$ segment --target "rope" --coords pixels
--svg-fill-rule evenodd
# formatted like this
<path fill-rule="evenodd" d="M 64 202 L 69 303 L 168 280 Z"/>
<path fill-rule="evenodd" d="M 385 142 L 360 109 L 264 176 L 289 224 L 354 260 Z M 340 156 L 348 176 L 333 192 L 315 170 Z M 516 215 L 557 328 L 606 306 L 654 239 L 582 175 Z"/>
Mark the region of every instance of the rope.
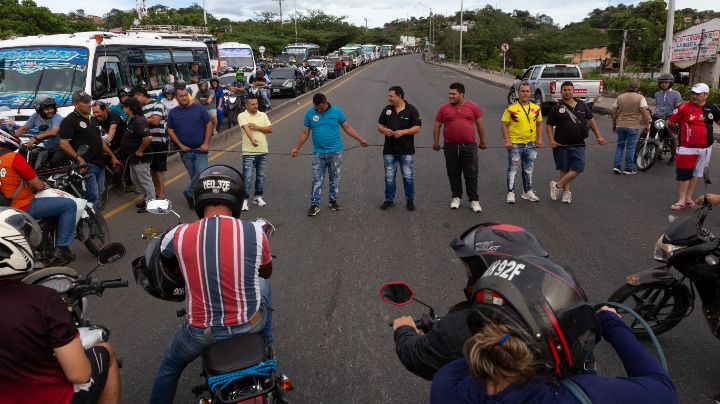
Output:
<path fill-rule="evenodd" d="M 268 377 L 277 371 L 277 365 L 275 359 L 271 359 L 254 366 L 239 371 L 213 376 L 209 376 L 207 380 L 210 391 L 214 391 L 219 388 L 221 390 L 228 386 L 231 383 L 237 380 L 250 376 L 257 376 Z"/>

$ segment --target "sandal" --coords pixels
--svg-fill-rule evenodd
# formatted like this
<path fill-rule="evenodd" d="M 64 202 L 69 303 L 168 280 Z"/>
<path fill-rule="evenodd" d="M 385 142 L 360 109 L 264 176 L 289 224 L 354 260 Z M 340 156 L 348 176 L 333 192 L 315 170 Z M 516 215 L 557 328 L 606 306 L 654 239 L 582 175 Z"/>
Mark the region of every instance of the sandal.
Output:
<path fill-rule="evenodd" d="M 688 208 L 694 208 L 696 204 L 697 203 L 690 201 L 692 202 L 688 202 L 684 205 Z"/>
<path fill-rule="evenodd" d="M 682 204 L 675 204 L 671 205 L 671 210 L 676 211 L 680 211 L 686 208 L 686 205 Z"/>

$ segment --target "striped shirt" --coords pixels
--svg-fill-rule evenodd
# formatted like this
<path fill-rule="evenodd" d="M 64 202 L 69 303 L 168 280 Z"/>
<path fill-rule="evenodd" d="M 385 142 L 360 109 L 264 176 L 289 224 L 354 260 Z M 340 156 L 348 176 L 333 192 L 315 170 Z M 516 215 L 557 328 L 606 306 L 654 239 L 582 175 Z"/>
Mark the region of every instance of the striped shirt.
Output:
<path fill-rule="evenodd" d="M 178 226 L 169 232 L 162 240 L 162 254 L 167 257 L 176 257 L 185 280 L 187 321 L 192 325 L 201 328 L 212 326 L 229 326 L 247 323 L 259 309 L 261 300 L 258 273 L 260 266 L 269 264 L 272 259 L 270 253 L 268 240 L 260 225 L 250 221 L 236 219 L 228 216 L 214 216 Z"/>
<path fill-rule="evenodd" d="M 168 140 L 165 129 L 166 125 L 166 117 L 165 108 L 162 103 L 156 101 L 152 101 L 143 107 L 143 114 L 148 121 L 152 116 L 158 115 L 161 117 L 161 121 L 159 125 L 154 125 L 150 124 L 150 133 L 152 134 L 154 142 L 167 142 Z"/>

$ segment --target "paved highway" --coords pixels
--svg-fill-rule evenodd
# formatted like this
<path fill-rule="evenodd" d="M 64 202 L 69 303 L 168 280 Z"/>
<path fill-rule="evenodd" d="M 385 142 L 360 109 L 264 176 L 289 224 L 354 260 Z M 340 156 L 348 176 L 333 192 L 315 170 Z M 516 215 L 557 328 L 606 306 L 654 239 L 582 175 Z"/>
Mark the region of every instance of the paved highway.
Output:
<path fill-rule="evenodd" d="M 506 152 L 501 148 L 500 122 L 506 91 L 463 76 L 460 72 L 422 63 L 419 56 L 412 55 L 376 62 L 326 92 L 331 103 L 342 106 L 351 124 L 374 145 L 382 144 L 382 136 L 375 130 L 378 114 L 386 102 L 386 90 L 392 85 L 404 86 L 407 100 L 418 108 L 425 124 L 417 139 L 416 173 L 416 212 L 406 211 L 401 197 L 398 207 L 383 212 L 378 209 L 383 200 L 383 167 L 380 147 L 356 148 L 344 153 L 338 213 L 328 210 L 325 189 L 320 215 L 307 218 L 311 175 L 310 156 L 271 155 L 265 193 L 266 208 L 252 206 L 243 218 L 266 217 L 278 227 L 270 247 L 277 256 L 272 277 L 275 345 L 281 370 L 292 378 L 297 388 L 291 397 L 296 403 L 418 403 L 427 402 L 430 384 L 407 372 L 396 358 L 389 321 L 397 316 L 422 314 L 420 304 L 399 308 L 381 303 L 377 289 L 383 282 L 401 280 L 411 283 L 418 298 L 434 305 L 440 314 L 462 299 L 465 274 L 454 261 L 448 242 L 472 225 L 485 221 L 509 222 L 527 227 L 541 240 L 553 259 L 572 268 L 593 302 L 604 301 L 624 280 L 628 273 L 653 266 L 652 253 L 655 240 L 663 232 L 675 193 L 673 168 L 661 163 L 649 172 L 627 177 L 611 174 L 614 145 L 588 147 L 587 170 L 573 186 L 573 205 L 549 201 L 548 183 L 555 175 L 550 149 L 540 150 L 534 176 L 539 204 L 520 200 L 512 207 L 505 203 Z M 123 403 L 146 402 L 162 353 L 181 321 L 174 315 L 180 304 L 158 301 L 132 283 L 128 289 L 110 290 L 101 298 L 93 298 L 88 316 L 112 329 L 111 340 L 122 359 Z M 473 214 L 465 201 L 458 211 L 449 210 L 450 196 L 442 153 L 430 150 L 435 110 L 446 100 L 448 84 L 454 81 L 465 82 L 468 98 L 481 104 L 490 148 L 480 152 L 480 178 L 481 214 Z M 682 402 L 707 402 L 719 391 L 718 342 L 708 330 L 698 310 L 661 338 Z M 128 194 L 118 194 L 107 211 L 113 240 L 124 242 L 129 252 L 121 262 L 97 271 L 98 278 L 132 277 L 130 261 L 142 253 L 145 243 L 139 236 L 145 226 L 153 224 L 163 228 L 174 225 L 173 217 L 136 214 Z M 309 103 L 274 115 L 274 132 L 268 136 L 271 152 L 287 154 L 293 148 Z M 168 194 L 185 220 L 195 220 L 180 192 L 189 180 L 177 166 L 167 177 L 179 176 L 168 186 Z M 201 382 L 199 360 L 188 368 L 180 381 L 176 403 L 196 402 L 190 389 Z M 600 372 L 607 375 L 623 375 L 622 366 L 605 343 L 598 350 Z M 213 152 L 213 162 L 240 166 L 241 158 L 236 149 L 226 153 Z M 82 246 L 75 246 L 80 271 L 90 270 L 93 259 Z M 607 140 L 614 140 L 607 117 L 597 118 Z M 233 134 L 212 148 L 237 145 L 239 135 Z M 358 145 L 352 138 L 344 136 L 345 148 Z M 712 173 L 720 173 L 717 157 L 711 166 Z M 708 224 L 715 229 L 719 220 L 711 215 Z M 302 152 L 311 151 L 309 141 Z"/>

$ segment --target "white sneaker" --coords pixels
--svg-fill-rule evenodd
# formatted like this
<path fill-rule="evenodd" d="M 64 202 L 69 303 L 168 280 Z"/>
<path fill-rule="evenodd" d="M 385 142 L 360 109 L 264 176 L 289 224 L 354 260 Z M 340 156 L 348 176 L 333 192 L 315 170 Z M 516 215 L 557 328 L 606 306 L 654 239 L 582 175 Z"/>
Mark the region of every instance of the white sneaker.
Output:
<path fill-rule="evenodd" d="M 452 198 L 450 206 L 451 209 L 458 209 L 460 206 L 460 202 L 461 202 L 460 198 Z"/>
<path fill-rule="evenodd" d="M 262 196 L 258 196 L 253 199 L 253 202 L 254 204 L 260 206 L 258 207 L 262 207 L 267 205 Z"/>
<path fill-rule="evenodd" d="M 553 180 L 554 181 L 550 181 L 550 196 L 551 200 L 556 201 L 560 196 L 562 191 L 563 190 L 557 187 L 557 182 Z"/>
<path fill-rule="evenodd" d="M 521 198 L 532 202 L 536 202 L 539 201 L 540 198 L 535 194 L 533 190 L 531 190 L 527 192 L 523 192 L 521 195 Z"/>
<path fill-rule="evenodd" d="M 562 197 L 562 202 L 565 203 L 570 204 L 572 201 L 571 192 L 569 191 L 564 191 Z"/>
<path fill-rule="evenodd" d="M 514 192 L 508 192 L 506 199 L 507 203 L 510 204 L 514 204 L 515 202 L 515 196 Z"/>
<path fill-rule="evenodd" d="M 242 210 L 243 211 L 247 211 L 249 210 L 248 201 L 247 199 L 243 201 Z"/>
<path fill-rule="evenodd" d="M 470 206 L 473 212 L 478 213 L 482 211 L 481 204 L 480 206 L 479 201 L 471 201 L 470 204 Z"/>

